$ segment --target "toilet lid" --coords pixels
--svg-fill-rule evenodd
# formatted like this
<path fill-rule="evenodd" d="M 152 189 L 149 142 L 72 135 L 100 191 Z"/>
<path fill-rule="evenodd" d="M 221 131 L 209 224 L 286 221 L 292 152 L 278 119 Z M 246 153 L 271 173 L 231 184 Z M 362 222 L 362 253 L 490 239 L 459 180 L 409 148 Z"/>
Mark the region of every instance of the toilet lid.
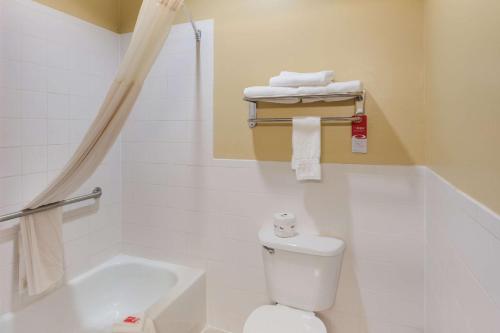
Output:
<path fill-rule="evenodd" d="M 264 305 L 253 311 L 245 322 L 243 333 L 327 333 L 326 329 L 322 321 L 316 317 L 314 313 L 300 310 L 281 305 Z"/>

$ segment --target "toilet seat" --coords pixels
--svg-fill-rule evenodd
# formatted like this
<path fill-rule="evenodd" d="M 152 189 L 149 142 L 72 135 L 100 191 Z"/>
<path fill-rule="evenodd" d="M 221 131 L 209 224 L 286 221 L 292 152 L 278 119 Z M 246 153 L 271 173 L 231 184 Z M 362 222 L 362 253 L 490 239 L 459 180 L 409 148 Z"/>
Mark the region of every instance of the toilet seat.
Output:
<path fill-rule="evenodd" d="M 321 320 L 312 312 L 295 309 L 277 304 L 279 305 L 265 305 L 260 307 L 253 311 L 247 319 L 242 333 L 327 333 L 326 328 Z"/>

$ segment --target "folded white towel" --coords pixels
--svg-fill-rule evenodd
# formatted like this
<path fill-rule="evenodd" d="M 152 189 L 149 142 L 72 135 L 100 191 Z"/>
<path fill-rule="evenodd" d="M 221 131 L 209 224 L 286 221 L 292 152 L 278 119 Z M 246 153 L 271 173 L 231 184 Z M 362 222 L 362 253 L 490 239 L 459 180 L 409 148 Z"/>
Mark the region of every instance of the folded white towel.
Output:
<path fill-rule="evenodd" d="M 270 78 L 269 85 L 273 87 L 292 87 L 315 86 L 325 86 L 329 84 L 334 78 L 335 74 L 333 71 L 326 71 L 307 73 L 290 72 L 286 71 L 282 71 L 280 75 Z"/>
<path fill-rule="evenodd" d="M 298 95 L 324 95 L 337 93 L 359 92 L 363 91 L 363 85 L 361 81 L 357 80 L 352 80 L 354 81 L 338 82 L 331 83 L 324 87 L 301 87 L 297 89 Z M 325 98 L 320 98 L 310 97 L 308 98 L 304 98 L 301 100 L 305 103 L 310 103 L 320 101 L 324 101 L 328 102 L 339 101 L 349 99 L 349 97 L 345 98 L 341 97 Z"/>
<path fill-rule="evenodd" d="M 143 313 L 129 316 L 114 324 L 112 328 L 112 333 L 156 333 L 154 322 Z"/>
<path fill-rule="evenodd" d="M 299 118 L 295 117 L 293 120 L 293 125 L 292 144 L 293 148 L 292 165 L 292 169 L 296 171 L 296 176 L 297 180 L 321 180 L 321 174 L 320 160 L 321 152 L 321 119 L 318 117 L 305 117 Z"/>
<path fill-rule="evenodd" d="M 245 97 L 252 98 L 280 97 L 284 96 L 311 95 L 323 95 L 335 93 L 358 92 L 363 90 L 362 82 L 358 80 L 353 81 L 339 82 L 333 82 L 325 86 L 305 87 L 294 88 L 288 87 L 281 87 L 259 86 L 249 87 L 244 90 Z M 303 101 L 307 103 L 324 100 L 327 101 L 338 101 L 344 99 L 341 97 L 339 98 L 332 98 L 328 99 L 320 98 L 304 98 Z M 286 104 L 291 103 L 297 103 L 300 98 L 294 97 L 277 100 L 272 100 L 272 102 L 277 102 Z"/>
<path fill-rule="evenodd" d="M 280 87 L 258 86 L 252 86 L 254 87 L 249 87 L 244 90 L 244 96 L 248 98 L 260 98 L 265 100 L 266 97 L 276 97 L 296 95 L 297 93 L 297 88 Z M 272 100 L 272 102 L 276 103 L 291 104 L 299 102 L 299 98 L 295 98 L 291 97 L 292 98 L 287 98 L 276 100 Z"/>
<path fill-rule="evenodd" d="M 354 81 L 337 82 L 333 82 L 325 86 L 319 87 L 301 87 L 297 88 L 297 93 L 300 95 L 320 95 L 336 93 L 359 92 L 363 90 L 363 86 L 361 80 L 352 80 Z"/>
<path fill-rule="evenodd" d="M 351 80 L 353 81 L 335 82 L 328 88 L 333 92 L 343 93 L 348 92 L 359 92 L 363 90 L 363 85 L 361 81 L 359 80 Z"/>

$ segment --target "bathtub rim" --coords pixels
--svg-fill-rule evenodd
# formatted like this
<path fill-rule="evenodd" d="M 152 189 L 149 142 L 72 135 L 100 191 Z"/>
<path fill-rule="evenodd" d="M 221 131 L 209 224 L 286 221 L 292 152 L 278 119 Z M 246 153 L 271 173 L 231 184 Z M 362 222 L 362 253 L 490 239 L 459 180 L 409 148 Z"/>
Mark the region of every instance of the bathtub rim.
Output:
<path fill-rule="evenodd" d="M 85 272 L 67 281 L 66 284 L 70 288 L 75 286 L 81 281 L 104 269 L 118 266 L 126 264 L 139 264 L 162 269 L 168 270 L 176 276 L 176 282 L 166 295 L 163 295 L 147 309 L 144 309 L 145 314 L 153 320 L 159 316 L 163 311 L 191 286 L 200 279 L 205 278 L 205 271 L 200 269 L 171 263 L 159 260 L 153 260 L 142 257 L 123 254 L 119 254 Z"/>
<path fill-rule="evenodd" d="M 77 288 L 78 283 L 105 269 L 125 264 L 138 264 L 167 270 L 175 275 L 176 279 L 175 285 L 146 309 L 144 309 L 144 313 L 150 318 L 154 320 L 158 318 L 163 312 L 167 310 L 169 306 L 179 298 L 191 287 L 201 280 L 205 280 L 205 271 L 201 269 L 189 267 L 158 260 L 153 260 L 142 257 L 122 254 L 118 254 L 95 266 L 89 270 L 63 282 L 59 287 L 53 290 L 39 299 L 31 303 L 26 307 L 21 310 L 23 310 L 35 305 L 46 297 L 50 297 L 52 293 L 56 293 L 63 288 Z M 17 311 L 9 311 L 0 315 L 0 322 L 7 323 L 15 318 Z"/>

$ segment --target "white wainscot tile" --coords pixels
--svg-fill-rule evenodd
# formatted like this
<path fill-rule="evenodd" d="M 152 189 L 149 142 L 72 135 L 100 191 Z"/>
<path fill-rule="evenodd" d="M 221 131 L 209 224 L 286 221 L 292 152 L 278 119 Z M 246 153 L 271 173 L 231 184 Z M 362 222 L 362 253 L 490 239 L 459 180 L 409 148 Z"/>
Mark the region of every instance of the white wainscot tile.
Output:
<path fill-rule="evenodd" d="M 47 146 L 27 146 L 22 148 L 22 155 L 23 169 L 22 167 L 23 174 L 38 173 L 47 171 Z"/>
<path fill-rule="evenodd" d="M 9 30 L 0 28 L 0 30 L 2 34 L 2 38 L 0 38 L 0 60 L 4 60 L 6 61 L 10 60 L 15 61 L 19 61 L 21 58 L 21 42 L 20 33 L 14 29 Z M 2 21 L 2 18 L 0 18 L 0 21 Z"/>
<path fill-rule="evenodd" d="M 50 18 L 47 14 L 37 10 L 25 6 L 22 10 L 23 19 L 20 24 L 21 30 L 24 34 L 40 38 L 45 38 L 47 33 L 47 22 Z"/>
<path fill-rule="evenodd" d="M 48 119 L 69 119 L 70 111 L 70 99 L 69 95 L 61 94 L 57 94 L 47 93 L 47 97 Z"/>
<path fill-rule="evenodd" d="M 22 114 L 23 118 L 47 118 L 47 97 L 45 93 L 37 92 L 33 92 L 25 91 L 27 92 L 22 92 L 21 97 Z"/>
<path fill-rule="evenodd" d="M 61 119 L 48 119 L 48 145 L 54 145 L 69 144 L 69 132 L 70 128 L 69 124 L 69 120 Z"/>
<path fill-rule="evenodd" d="M 362 259 L 356 259 L 355 270 L 357 274 L 357 281 L 361 287 L 374 291 L 397 295 L 400 299 L 418 302 L 423 302 L 424 286 L 423 265 L 412 266 L 401 264 L 388 263 L 383 261 L 366 260 Z"/>
<path fill-rule="evenodd" d="M 21 65 L 19 62 L 9 61 L 0 61 L 0 87 L 2 88 L 15 89 L 19 89 L 21 86 Z"/>
<path fill-rule="evenodd" d="M 47 88 L 47 68 L 37 64 L 23 63 L 21 66 L 21 85 L 22 89 L 32 91 L 46 92 Z"/>
<path fill-rule="evenodd" d="M 20 118 L 22 114 L 21 111 L 21 93 L 16 90 L 4 88 L 0 88 L 0 118 Z"/>
<path fill-rule="evenodd" d="M 403 175 L 395 176 L 388 174 L 382 174 L 378 172 L 379 168 L 375 170 L 367 169 L 361 169 L 361 173 L 348 173 L 348 181 L 350 192 L 350 199 L 354 202 L 370 202 L 390 205 L 397 204 L 402 204 L 413 205 L 416 203 L 422 203 L 423 199 L 423 190 L 418 176 L 410 177 Z"/>
<path fill-rule="evenodd" d="M 38 37 L 30 35 L 24 35 L 22 38 L 22 61 L 25 62 L 32 63 L 40 65 L 46 65 L 47 53 L 47 44 L 45 39 L 41 37 Z"/>
<path fill-rule="evenodd" d="M 11 176 L 20 175 L 22 171 L 22 151 L 20 147 L 14 148 L 0 148 L 0 178 Z"/>
<path fill-rule="evenodd" d="M 243 262 L 236 264 L 231 264 L 214 261 L 208 261 L 207 277 L 207 281 L 209 288 L 214 286 L 220 288 L 232 289 L 263 294 L 266 293 L 266 288 L 265 275 L 264 271 L 256 268 L 249 267 Z"/>
<path fill-rule="evenodd" d="M 80 120 L 70 120 L 70 143 L 75 144 L 79 144 L 82 140 L 91 122 L 90 119 L 84 119 Z"/>
<path fill-rule="evenodd" d="M 31 200 L 42 191 L 45 187 L 47 183 L 47 173 L 33 173 L 35 174 L 23 175 L 22 178 L 22 188 L 23 200 L 27 202 Z"/>
<path fill-rule="evenodd" d="M 63 236 L 64 242 L 72 241 L 82 237 L 89 234 L 89 217 L 85 215 L 81 214 L 79 216 L 75 216 L 71 211 L 69 212 L 65 211 L 63 216 L 64 220 L 63 229 Z"/>
<path fill-rule="evenodd" d="M 55 170 L 62 169 L 68 161 L 70 156 L 69 145 L 65 144 L 66 145 L 49 145 L 47 148 L 47 166 L 48 170 Z"/>
<path fill-rule="evenodd" d="M 423 330 L 423 310 L 424 310 L 422 302 L 410 301 L 405 300 L 396 295 L 381 293 L 365 290 L 360 291 L 365 311 L 365 316 L 386 323 L 419 328 Z"/>
<path fill-rule="evenodd" d="M 82 237 L 77 239 L 68 241 L 64 243 L 65 259 L 65 265 L 69 267 L 74 266 L 79 266 L 88 264 L 88 259 L 90 251 L 89 245 L 89 241 L 88 237 Z"/>
<path fill-rule="evenodd" d="M 47 144 L 47 119 L 22 119 L 22 144 L 26 146 L 38 145 L 42 145 Z"/>
<path fill-rule="evenodd" d="M 489 250 L 487 254 L 486 261 L 486 268 L 482 277 L 480 277 L 482 283 L 485 289 L 500 309 L 500 265 L 498 265 L 498 261 L 500 257 L 500 240 L 492 236 L 489 240 Z"/>
<path fill-rule="evenodd" d="M 92 105 L 91 101 L 88 97 L 75 95 L 71 95 L 70 100 L 70 105 L 69 109 L 70 113 L 70 119 L 90 119 L 92 112 Z"/>
<path fill-rule="evenodd" d="M 386 234 L 403 236 L 409 238 L 414 238 L 418 235 L 423 233 L 424 228 L 423 215 L 423 211 L 422 207 L 416 204 L 373 204 L 363 200 L 354 202 L 362 202 L 362 205 L 355 205 L 351 207 L 352 221 L 352 228 L 357 231 L 373 232 Z"/>
<path fill-rule="evenodd" d="M 70 80 L 70 92 L 72 95 L 83 96 L 89 96 L 90 94 L 90 75 L 88 74 L 83 73 L 79 72 L 75 72 L 71 75 Z"/>
<path fill-rule="evenodd" d="M 70 90 L 70 82 L 72 73 L 68 70 L 55 68 L 47 68 L 47 91 L 51 93 L 67 94 Z"/>
<path fill-rule="evenodd" d="M 14 264 L 0 266 L 0 292 L 2 296 L 2 302 L 0 302 L 0 313 L 8 312 L 13 310 L 13 306 L 11 305 L 15 303 L 15 296 L 17 292 L 17 287 L 16 270 L 17 266 Z"/>
<path fill-rule="evenodd" d="M 48 42 L 47 53 L 47 66 L 60 69 L 70 69 L 70 60 L 69 56 L 70 52 L 69 53 L 68 47 L 61 43 L 53 42 Z"/>
<path fill-rule="evenodd" d="M 0 207 L 18 204 L 22 201 L 22 177 L 17 177 L 0 178 Z"/>
<path fill-rule="evenodd" d="M 4 118 L 0 120 L 0 147 L 4 147 L 19 146 L 21 143 L 21 119 L 8 119 Z"/>

